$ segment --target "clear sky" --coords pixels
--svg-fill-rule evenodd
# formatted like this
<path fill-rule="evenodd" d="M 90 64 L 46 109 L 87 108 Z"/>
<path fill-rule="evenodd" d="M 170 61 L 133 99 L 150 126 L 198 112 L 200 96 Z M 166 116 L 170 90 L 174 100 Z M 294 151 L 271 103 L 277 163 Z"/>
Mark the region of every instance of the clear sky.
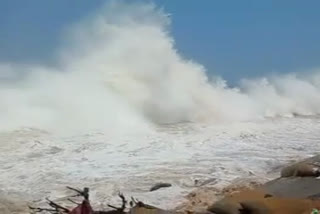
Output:
<path fill-rule="evenodd" d="M 178 50 L 185 56 L 205 65 L 209 71 L 220 75 L 232 82 L 242 77 L 250 77 L 261 76 L 271 72 L 287 72 L 312 68 L 320 66 L 320 0 L 314 0 L 222 0 L 153 0 L 156 4 L 162 7 L 172 15 L 172 34 L 175 39 Z M 52 56 L 52 52 L 59 43 L 62 31 L 73 23 L 77 22 L 92 13 L 107 1 L 100 0 L 0 0 L 0 62 L 48 62 Z"/>

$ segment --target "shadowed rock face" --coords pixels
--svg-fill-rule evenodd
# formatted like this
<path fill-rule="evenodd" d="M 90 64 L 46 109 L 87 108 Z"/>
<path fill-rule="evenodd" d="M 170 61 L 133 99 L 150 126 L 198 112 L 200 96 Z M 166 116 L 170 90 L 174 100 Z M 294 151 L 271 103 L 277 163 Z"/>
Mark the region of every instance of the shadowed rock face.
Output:
<path fill-rule="evenodd" d="M 236 202 L 234 202 L 230 200 L 222 200 L 215 203 L 211 206 L 208 207 L 208 211 L 209 211 L 216 214 L 241 214 L 240 211 L 242 208 L 241 204 Z"/>
<path fill-rule="evenodd" d="M 312 157 L 284 168 L 281 172 L 282 177 L 266 183 L 261 187 L 264 191 L 272 195 L 281 197 L 300 198 L 306 198 L 311 197 L 315 198 L 320 195 L 320 179 L 316 179 L 319 174 L 315 168 L 319 168 L 320 164 L 320 155 L 316 156 Z"/>
<path fill-rule="evenodd" d="M 265 191 L 272 195 L 280 197 L 302 198 L 307 198 L 313 196 L 315 196 L 314 197 L 320 193 L 320 180 L 313 177 L 291 177 L 289 178 L 280 178 L 267 183 L 262 187 Z"/>
<path fill-rule="evenodd" d="M 240 203 L 241 207 L 240 213 L 243 214 L 270 214 L 271 212 L 271 211 L 264 203 L 257 201 L 245 201 Z"/>
<path fill-rule="evenodd" d="M 313 164 L 305 163 L 299 163 L 301 164 L 296 164 L 291 166 L 285 167 L 281 172 L 281 177 L 302 177 L 315 176 L 319 176 L 320 174 L 320 167 Z"/>
<path fill-rule="evenodd" d="M 315 156 L 293 164 L 283 168 L 281 171 L 281 177 L 293 177 L 291 176 L 298 177 L 315 176 L 319 176 L 320 174 L 320 155 L 317 155 Z"/>

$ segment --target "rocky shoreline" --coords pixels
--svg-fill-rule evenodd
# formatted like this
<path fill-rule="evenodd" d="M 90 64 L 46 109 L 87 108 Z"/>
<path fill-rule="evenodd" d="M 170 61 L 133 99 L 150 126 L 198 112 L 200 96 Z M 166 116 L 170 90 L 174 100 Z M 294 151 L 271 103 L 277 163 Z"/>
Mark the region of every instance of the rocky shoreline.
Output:
<path fill-rule="evenodd" d="M 320 208 L 320 154 L 316 156 L 291 164 L 282 168 L 279 173 L 280 177 L 262 184 L 252 181 L 245 183 L 237 183 L 221 190 L 206 188 L 199 189 L 191 193 L 187 196 L 188 202 L 181 205 L 177 210 L 186 213 L 204 213 L 229 214 L 251 213 L 260 214 L 268 213 L 272 214 L 313 213 L 317 213 Z"/>
<path fill-rule="evenodd" d="M 105 211 L 105 213 L 115 212 L 120 213 L 156 214 L 161 213 L 189 213 L 233 214 L 243 214 L 247 213 L 258 214 L 290 214 L 306 214 L 317 213 L 320 208 L 320 154 L 316 156 L 291 164 L 282 168 L 279 173 L 279 177 L 265 183 L 259 183 L 253 180 L 242 180 L 242 182 L 237 182 L 222 189 L 218 189 L 213 187 L 200 186 L 194 191 L 188 194 L 185 201 L 177 206 L 174 210 L 169 211 L 141 203 L 137 203 L 130 208 L 122 211 L 118 210 Z M 2 194 L 0 198 L 0 214 L 21 214 L 32 213 L 28 207 L 28 203 L 26 200 L 13 195 Z M 160 183 L 151 188 L 152 192 L 160 188 L 170 188 L 170 184 Z M 78 213 L 82 214 L 88 213 Z"/>

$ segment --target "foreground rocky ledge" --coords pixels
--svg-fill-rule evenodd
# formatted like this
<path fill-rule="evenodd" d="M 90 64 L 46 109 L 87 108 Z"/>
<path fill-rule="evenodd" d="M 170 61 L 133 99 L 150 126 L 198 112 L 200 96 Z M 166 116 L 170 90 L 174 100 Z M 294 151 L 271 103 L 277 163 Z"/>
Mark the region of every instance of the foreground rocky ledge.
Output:
<path fill-rule="evenodd" d="M 231 185 L 221 190 L 215 188 L 205 187 L 201 187 L 195 191 L 186 196 L 187 202 L 180 205 L 174 210 L 169 211 L 145 204 L 132 198 L 129 203 L 122 195 L 121 199 L 123 203 L 121 207 L 110 206 L 110 210 L 104 211 L 93 211 L 87 198 L 83 195 L 84 199 L 81 204 L 75 205 L 69 208 L 59 207 L 60 205 L 49 202 L 49 208 L 41 209 L 36 208 L 30 209 L 25 201 L 20 199 L 7 197 L 3 194 L 0 198 L 0 213 L 5 214 L 40 213 L 54 213 L 58 214 L 62 213 L 79 214 L 122 214 L 126 213 L 143 214 L 195 213 L 212 214 L 303 214 L 318 213 L 318 208 L 320 211 L 320 179 L 317 178 L 320 176 L 320 155 L 298 162 L 283 168 L 280 173 L 280 177 L 264 184 L 260 184 L 253 181 L 248 181 L 245 183 Z M 77 209 L 71 208 L 78 207 Z"/>

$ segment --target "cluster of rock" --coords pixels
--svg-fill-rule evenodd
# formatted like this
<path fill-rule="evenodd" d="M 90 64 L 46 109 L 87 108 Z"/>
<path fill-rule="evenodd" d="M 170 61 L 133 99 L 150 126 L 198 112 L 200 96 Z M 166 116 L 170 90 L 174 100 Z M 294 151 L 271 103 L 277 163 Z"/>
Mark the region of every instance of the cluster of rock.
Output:
<path fill-rule="evenodd" d="M 319 177 L 320 173 L 320 155 L 319 155 L 291 165 L 282 169 L 280 177 L 255 188 L 238 191 L 226 196 L 220 200 L 215 202 L 207 208 L 206 212 L 217 214 L 296 214 L 305 214 L 320 213 L 320 181 Z"/>

